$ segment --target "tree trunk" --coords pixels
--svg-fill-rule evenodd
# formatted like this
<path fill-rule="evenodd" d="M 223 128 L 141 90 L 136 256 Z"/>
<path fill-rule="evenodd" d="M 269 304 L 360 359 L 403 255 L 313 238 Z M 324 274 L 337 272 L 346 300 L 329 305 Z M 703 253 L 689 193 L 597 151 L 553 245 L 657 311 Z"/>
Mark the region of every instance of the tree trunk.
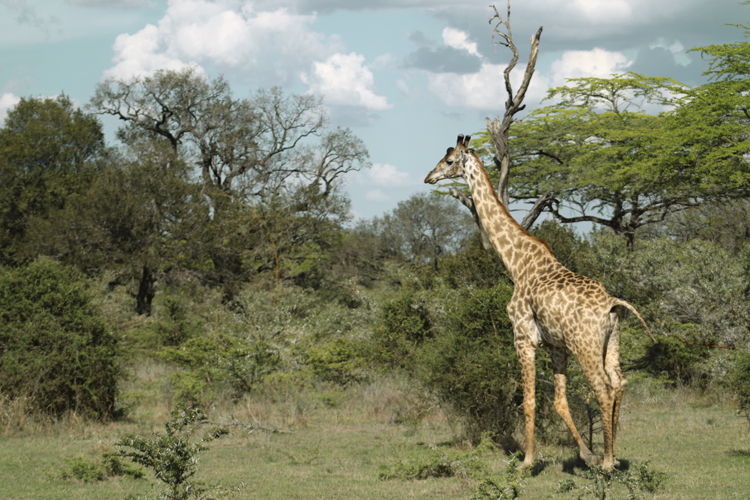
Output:
<path fill-rule="evenodd" d="M 147 265 L 143 265 L 142 274 L 140 279 L 138 292 L 136 296 L 136 314 L 150 316 L 153 297 L 155 296 L 155 286 L 156 279 L 152 270 Z"/>

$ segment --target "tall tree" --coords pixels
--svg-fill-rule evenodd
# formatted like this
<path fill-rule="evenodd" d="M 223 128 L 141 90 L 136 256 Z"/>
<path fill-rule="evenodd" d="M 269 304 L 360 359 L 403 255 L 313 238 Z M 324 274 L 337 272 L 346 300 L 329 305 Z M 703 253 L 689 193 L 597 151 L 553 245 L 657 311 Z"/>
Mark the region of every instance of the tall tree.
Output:
<path fill-rule="evenodd" d="M 124 284 L 136 300 L 136 313 L 150 314 L 156 281 L 172 270 L 193 272 L 212 267 L 210 248 L 217 238 L 209 236 L 210 208 L 200 192 L 200 186 L 190 182 L 190 171 L 182 160 L 168 147 L 149 138 L 136 142 L 120 156 L 115 157 L 84 194 L 71 200 L 64 208 L 51 212 L 47 218 L 32 218 L 25 250 L 32 255 L 44 254 L 76 267 L 93 276 L 105 270 L 114 271 L 114 281 Z"/>
<path fill-rule="evenodd" d="M 165 139 L 173 149 L 198 166 L 205 189 L 217 209 L 221 207 L 221 201 L 230 198 L 244 201 L 271 198 L 277 195 L 290 184 L 321 185 L 318 196 L 327 196 L 332 193 L 344 173 L 368 166 L 368 153 L 363 143 L 348 129 L 326 130 L 326 114 L 320 100 L 310 95 L 285 96 L 280 87 L 259 90 L 251 99 L 235 99 L 227 82 L 221 77 L 210 80 L 194 66 L 180 71 L 161 70 L 149 77 L 140 77 L 130 80 L 107 81 L 99 85 L 90 105 L 95 112 L 115 116 L 127 123 L 118 135 L 126 143 L 131 137 L 146 133 Z M 320 137 L 317 144 L 310 143 L 314 137 Z"/>
<path fill-rule="evenodd" d="M 0 262 L 8 264 L 18 263 L 21 258 L 19 250 L 31 217 L 46 217 L 51 210 L 62 208 L 69 200 L 85 191 L 96 174 L 101 170 L 105 149 L 104 137 L 101 124 L 97 118 L 75 108 L 70 98 L 63 94 L 55 98 L 24 98 L 8 112 L 4 127 L 0 128 Z"/>

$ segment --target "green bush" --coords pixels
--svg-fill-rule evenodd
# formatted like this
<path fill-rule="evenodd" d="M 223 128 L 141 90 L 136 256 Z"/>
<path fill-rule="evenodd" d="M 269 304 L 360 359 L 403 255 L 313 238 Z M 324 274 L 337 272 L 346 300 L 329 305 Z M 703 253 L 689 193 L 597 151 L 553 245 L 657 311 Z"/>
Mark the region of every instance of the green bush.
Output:
<path fill-rule="evenodd" d="M 647 369 L 647 371 L 663 378 L 668 386 L 676 386 L 680 384 L 689 383 L 701 387 L 705 387 L 709 380 L 709 374 L 701 367 L 711 354 L 711 347 L 694 342 L 691 344 L 686 342 L 694 340 L 694 336 L 690 335 L 691 325 L 678 325 L 683 328 L 673 325 L 673 329 L 680 338 L 669 336 L 660 336 L 658 340 L 662 346 L 659 355 Z"/>
<path fill-rule="evenodd" d="M 71 410 L 102 419 L 114 415 L 118 376 L 122 373 L 117 360 L 118 351 L 116 339 L 93 306 L 87 284 L 77 271 L 48 260 L 41 260 L 27 266 L 11 270 L 0 269 L 0 393 L 13 397 L 28 396 L 37 410 L 58 416 Z"/>
<path fill-rule="evenodd" d="M 416 293 L 407 291 L 382 306 L 381 321 L 373 334 L 375 349 L 374 355 L 377 360 L 390 366 L 399 367 L 410 369 L 418 346 L 426 339 L 432 336 L 430 316 L 427 306 L 420 301 Z"/>
<path fill-rule="evenodd" d="M 433 390 L 438 397 L 466 417 L 468 437 L 477 443 L 482 433 L 488 431 L 498 435 L 508 435 L 515 427 L 518 417 L 518 408 L 522 401 L 522 390 L 520 386 L 520 371 L 515 352 L 513 329 L 505 308 L 512 295 L 512 288 L 504 283 L 493 288 L 483 289 L 465 289 L 458 292 L 447 308 L 444 327 L 433 339 L 426 341 L 419 351 L 418 358 L 419 374 L 425 386 Z"/>
<path fill-rule="evenodd" d="M 315 374 L 322 379 L 343 385 L 364 380 L 366 376 L 366 349 L 361 341 L 342 337 L 329 342 L 315 345 L 308 349 L 305 356 L 307 364 L 311 366 Z"/>
<path fill-rule="evenodd" d="M 746 350 L 740 350 L 737 353 L 734 365 L 730 373 L 730 388 L 737 399 L 740 412 L 745 415 L 748 420 L 748 424 L 750 424 L 750 351 Z"/>

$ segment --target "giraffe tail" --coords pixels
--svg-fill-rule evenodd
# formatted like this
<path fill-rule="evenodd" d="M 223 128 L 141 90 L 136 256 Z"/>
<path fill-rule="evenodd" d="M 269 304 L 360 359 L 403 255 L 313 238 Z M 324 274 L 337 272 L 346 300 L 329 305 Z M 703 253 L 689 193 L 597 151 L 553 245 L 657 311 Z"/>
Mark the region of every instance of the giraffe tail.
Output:
<path fill-rule="evenodd" d="M 632 305 L 625 301 L 620 299 L 615 299 L 615 306 L 623 306 L 629 310 L 640 320 L 653 342 L 653 344 L 649 351 L 645 356 L 622 364 L 625 371 L 638 370 L 644 369 L 651 365 L 658 357 L 660 355 L 662 346 L 655 338 L 645 321 L 636 309 Z"/>

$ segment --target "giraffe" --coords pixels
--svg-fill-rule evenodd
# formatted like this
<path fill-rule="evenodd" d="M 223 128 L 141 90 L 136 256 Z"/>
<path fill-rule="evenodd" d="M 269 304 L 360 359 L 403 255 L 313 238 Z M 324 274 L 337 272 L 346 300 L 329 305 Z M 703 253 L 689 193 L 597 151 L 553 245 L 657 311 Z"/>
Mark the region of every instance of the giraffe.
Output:
<path fill-rule="evenodd" d="M 555 259 L 547 243 L 531 235 L 518 224 L 499 200 L 480 159 L 473 150 L 468 149 L 470 136 L 459 135 L 456 146 L 448 149 L 446 155 L 425 178 L 425 183 L 434 184 L 439 180 L 462 177 L 468 184 L 478 216 L 490 240 L 506 266 L 514 283 L 514 293 L 507 307 L 514 331 L 514 344 L 521 369 L 525 426 L 525 456 L 522 466 L 532 466 L 534 454 L 535 387 L 535 349 L 540 346 L 548 348 L 553 366 L 555 395 L 553 406 L 566 424 L 578 445 L 580 457 L 588 464 L 600 464 L 606 468 L 614 467 L 616 430 L 624 388 L 627 384 L 620 367 L 619 357 L 620 327 L 615 307 L 622 306 L 633 312 L 643 324 L 654 343 L 658 344 L 642 317 L 630 303 L 609 295 L 601 283 L 571 272 Z M 575 356 L 596 395 L 601 410 L 604 445 L 603 457 L 594 455 L 584 443 L 571 418 L 566 396 L 566 379 L 568 350 Z"/>

